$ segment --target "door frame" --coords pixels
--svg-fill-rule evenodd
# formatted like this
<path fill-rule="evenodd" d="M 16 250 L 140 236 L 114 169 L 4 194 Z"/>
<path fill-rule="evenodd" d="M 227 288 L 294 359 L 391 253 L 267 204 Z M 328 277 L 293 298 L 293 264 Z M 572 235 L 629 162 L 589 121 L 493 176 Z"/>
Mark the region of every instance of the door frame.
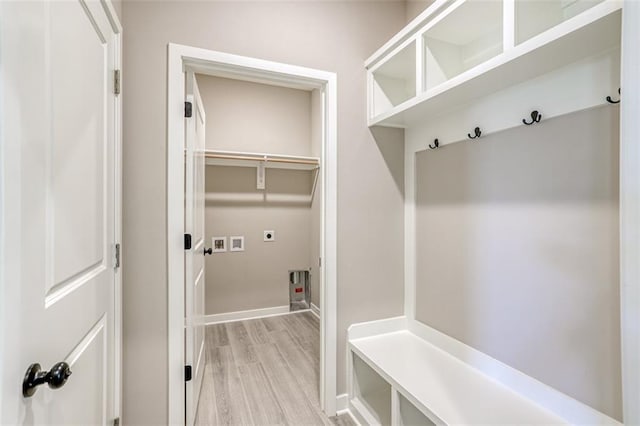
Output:
<path fill-rule="evenodd" d="M 337 189 L 337 77 L 335 73 L 219 52 L 177 44 L 169 43 L 167 49 L 168 53 L 167 76 L 167 246 L 168 290 L 168 424 L 183 424 L 185 415 L 184 358 L 184 165 L 183 155 L 185 131 L 184 115 L 185 71 L 192 70 L 199 73 L 248 81 L 308 90 L 319 89 L 323 95 L 321 175 L 323 180 L 321 199 L 321 221 L 320 254 L 322 261 L 320 281 L 320 403 L 323 410 L 329 417 L 335 415 L 337 406 Z"/>
<path fill-rule="evenodd" d="M 640 38 L 640 3 L 635 1 L 625 1 L 623 7 L 621 73 L 622 101 L 620 105 L 620 269 L 621 350 L 622 354 L 623 418 L 624 424 L 640 424 L 640 406 L 637 402 L 640 398 L 640 332 L 638 326 L 640 319 L 640 263 L 638 259 L 640 247 L 640 124 L 637 119 L 640 114 L 640 82 L 637 77 L 640 67 L 640 52 L 637 47 L 637 43 Z"/>
<path fill-rule="evenodd" d="M 114 362 L 114 375 L 113 380 L 114 388 L 113 413 L 114 419 L 122 418 L 123 394 L 123 288 L 122 284 L 123 278 L 123 226 L 122 222 L 123 200 L 123 125 L 122 102 L 123 74 L 122 70 L 123 42 L 123 26 L 111 0 L 100 0 L 115 35 L 114 46 L 114 72 L 112 81 L 115 85 L 115 72 L 118 72 L 119 93 L 115 93 L 114 106 L 114 173 L 115 177 L 114 188 L 114 240 L 116 244 L 120 244 L 120 251 L 116 260 L 119 264 L 114 273 Z"/>

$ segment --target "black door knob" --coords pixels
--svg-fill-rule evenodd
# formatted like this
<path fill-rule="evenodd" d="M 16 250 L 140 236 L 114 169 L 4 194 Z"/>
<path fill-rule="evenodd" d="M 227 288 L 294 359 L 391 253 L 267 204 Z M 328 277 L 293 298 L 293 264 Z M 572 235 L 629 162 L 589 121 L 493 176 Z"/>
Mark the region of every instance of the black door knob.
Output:
<path fill-rule="evenodd" d="M 208 250 L 205 246 L 204 251 L 204 255 L 212 255 L 212 248 L 208 248 Z"/>
<path fill-rule="evenodd" d="M 65 384 L 72 373 L 69 366 L 66 362 L 59 362 L 52 367 L 50 371 L 41 371 L 41 366 L 37 363 L 31 364 L 27 370 L 23 382 L 23 387 L 22 392 L 24 397 L 27 398 L 34 395 L 38 386 L 47 383 L 51 389 L 57 389 L 61 387 Z"/>

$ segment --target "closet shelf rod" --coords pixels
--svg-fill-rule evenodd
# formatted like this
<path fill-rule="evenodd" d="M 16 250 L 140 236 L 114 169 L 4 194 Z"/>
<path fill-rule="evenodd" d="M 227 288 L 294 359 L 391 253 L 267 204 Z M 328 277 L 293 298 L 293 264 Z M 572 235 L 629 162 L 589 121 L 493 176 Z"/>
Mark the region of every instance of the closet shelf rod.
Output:
<path fill-rule="evenodd" d="M 234 160 L 257 161 L 262 161 L 282 163 L 298 164 L 313 165 L 319 165 L 319 162 L 317 160 L 305 159 L 281 158 L 273 157 L 266 155 L 261 157 L 257 156 L 249 156 L 239 155 L 225 154 L 209 153 L 205 153 L 205 157 L 208 158 Z"/>

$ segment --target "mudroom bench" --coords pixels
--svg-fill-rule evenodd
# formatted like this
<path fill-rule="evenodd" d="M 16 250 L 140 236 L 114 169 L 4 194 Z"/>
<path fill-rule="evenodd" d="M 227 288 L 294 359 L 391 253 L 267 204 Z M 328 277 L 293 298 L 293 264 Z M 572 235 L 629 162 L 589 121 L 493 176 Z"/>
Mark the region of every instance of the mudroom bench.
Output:
<path fill-rule="evenodd" d="M 612 424 L 621 424 L 613 419 L 512 368 L 421 323 L 402 317 L 351 325 L 348 332 L 348 394 L 350 411 L 361 424 L 372 425 L 496 425 Z"/>

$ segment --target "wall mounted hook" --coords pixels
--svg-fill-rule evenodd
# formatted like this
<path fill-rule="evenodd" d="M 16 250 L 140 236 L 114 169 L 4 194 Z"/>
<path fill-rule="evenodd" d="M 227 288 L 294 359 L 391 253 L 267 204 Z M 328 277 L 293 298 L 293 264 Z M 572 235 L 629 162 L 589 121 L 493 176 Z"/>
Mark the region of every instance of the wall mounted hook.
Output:
<path fill-rule="evenodd" d="M 431 149 L 435 149 L 439 147 L 439 140 L 436 138 L 433 145 L 431 144 L 430 144 L 427 146 Z"/>
<path fill-rule="evenodd" d="M 612 96 L 607 96 L 606 98 L 607 102 L 612 103 L 610 104 L 615 104 L 620 103 L 620 99 L 619 99 L 616 101 L 615 101 L 610 97 Z M 621 94 L 621 90 L 619 87 L 618 91 L 619 95 Z"/>
<path fill-rule="evenodd" d="M 479 127 L 475 127 L 474 132 L 474 136 L 470 136 L 472 135 L 469 133 L 468 134 L 469 139 L 475 139 L 480 137 L 482 132 L 481 131 Z"/>
<path fill-rule="evenodd" d="M 536 110 L 535 110 L 531 112 L 531 122 L 527 122 L 525 118 L 521 121 L 526 125 L 532 125 L 532 124 L 540 122 L 542 115 Z"/>

